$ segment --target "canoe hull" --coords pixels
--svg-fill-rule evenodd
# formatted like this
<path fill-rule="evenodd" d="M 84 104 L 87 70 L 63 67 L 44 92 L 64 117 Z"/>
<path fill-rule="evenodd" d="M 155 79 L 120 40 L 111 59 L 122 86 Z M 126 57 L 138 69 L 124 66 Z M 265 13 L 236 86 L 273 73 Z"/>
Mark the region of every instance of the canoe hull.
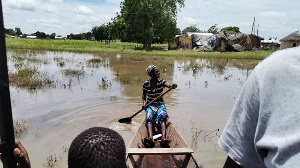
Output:
<path fill-rule="evenodd" d="M 148 137 L 148 132 L 146 126 L 145 127 L 146 120 L 143 120 L 131 142 L 129 147 L 127 150 L 127 166 L 130 167 L 154 168 L 158 168 L 163 167 L 161 168 L 170 167 L 174 168 L 181 167 L 199 167 L 198 164 L 193 155 L 193 150 L 189 148 L 186 142 L 177 131 L 171 122 L 167 121 L 166 126 L 166 136 L 169 141 L 170 148 L 160 148 L 160 140 L 155 141 L 156 144 L 154 148 L 145 148 L 143 144 L 144 138 Z"/>

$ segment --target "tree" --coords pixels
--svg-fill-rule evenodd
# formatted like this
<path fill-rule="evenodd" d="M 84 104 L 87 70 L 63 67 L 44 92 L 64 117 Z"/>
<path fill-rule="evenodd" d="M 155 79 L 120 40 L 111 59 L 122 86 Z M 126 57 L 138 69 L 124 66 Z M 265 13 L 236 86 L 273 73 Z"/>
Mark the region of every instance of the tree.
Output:
<path fill-rule="evenodd" d="M 56 33 L 52 33 L 49 37 L 51 39 L 55 39 L 56 35 Z"/>
<path fill-rule="evenodd" d="M 207 32 L 209 33 L 218 34 L 219 30 L 218 32 L 217 24 L 212 25 L 210 28 L 209 28 Z"/>
<path fill-rule="evenodd" d="M 182 30 L 182 34 L 185 35 L 188 33 L 186 32 L 196 32 L 201 33 L 199 32 L 203 32 L 205 31 L 201 31 L 196 25 L 191 25 L 193 26 L 186 27 L 186 28 Z"/>
<path fill-rule="evenodd" d="M 234 26 L 235 27 L 225 27 L 221 29 L 221 31 L 225 31 L 229 34 L 235 34 L 240 32 L 239 28 Z"/>
<path fill-rule="evenodd" d="M 166 14 L 157 22 L 157 25 L 154 30 L 155 37 L 154 35 L 153 42 L 156 43 L 163 43 L 170 40 L 174 38 L 175 35 L 178 35 L 178 29 L 176 26 L 176 20 L 170 18 L 171 16 Z"/>
<path fill-rule="evenodd" d="M 22 33 L 21 29 L 17 27 L 16 29 L 15 27 L 15 34 L 18 36 L 22 35 Z"/>
<path fill-rule="evenodd" d="M 161 37 L 162 33 L 160 31 L 162 27 L 161 23 L 168 23 L 167 27 L 172 29 L 176 29 L 176 18 L 177 12 L 180 8 L 184 7 L 184 0 L 149 0 L 145 1 L 137 0 L 125 0 L 120 4 L 121 10 L 120 14 L 115 19 L 121 19 L 124 23 L 125 27 L 124 29 L 124 33 L 123 37 L 125 37 L 128 39 L 123 39 L 123 41 L 131 41 L 141 43 L 143 44 L 143 49 L 148 50 L 151 48 L 151 44 L 157 39 L 164 40 L 170 36 L 176 35 L 169 32 L 167 36 Z M 166 32 L 164 29 L 162 32 Z"/>
<path fill-rule="evenodd" d="M 9 35 L 14 36 L 16 35 L 15 31 L 13 29 L 9 28 L 10 29 L 5 29 L 5 33 Z"/>
<path fill-rule="evenodd" d="M 101 26 L 97 26 L 93 27 L 91 31 L 97 41 L 107 40 L 109 39 L 108 30 L 108 25 L 106 24 L 102 24 Z"/>
<path fill-rule="evenodd" d="M 40 32 L 38 31 L 33 34 L 34 35 L 38 37 L 36 38 L 46 38 L 47 37 L 45 33 L 44 32 Z"/>

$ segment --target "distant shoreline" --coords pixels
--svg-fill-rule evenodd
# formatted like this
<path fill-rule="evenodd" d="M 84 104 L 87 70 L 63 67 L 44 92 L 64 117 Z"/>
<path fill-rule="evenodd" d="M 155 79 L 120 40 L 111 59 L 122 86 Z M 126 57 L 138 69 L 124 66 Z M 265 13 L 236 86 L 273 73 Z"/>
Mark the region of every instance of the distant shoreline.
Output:
<path fill-rule="evenodd" d="M 145 51 L 141 50 L 142 44 L 123 42 L 110 42 L 109 44 L 105 44 L 105 42 L 82 40 L 68 40 L 32 39 L 24 39 L 6 38 L 6 45 L 7 49 L 23 49 L 32 50 L 63 51 L 85 53 L 112 54 L 132 55 L 147 56 L 156 56 L 179 57 L 209 58 L 235 59 L 241 59 L 262 60 L 274 52 L 275 51 L 266 51 L 262 50 L 241 52 L 198 52 L 190 50 L 163 50 L 163 48 L 167 48 L 167 44 L 152 44 L 153 50 L 151 51 Z"/>

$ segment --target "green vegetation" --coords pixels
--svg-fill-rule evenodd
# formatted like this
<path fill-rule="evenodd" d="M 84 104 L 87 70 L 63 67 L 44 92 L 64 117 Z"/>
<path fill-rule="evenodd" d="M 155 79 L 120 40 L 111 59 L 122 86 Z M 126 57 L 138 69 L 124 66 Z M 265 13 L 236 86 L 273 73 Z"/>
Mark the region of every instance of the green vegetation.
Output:
<path fill-rule="evenodd" d="M 33 68 L 22 68 L 24 69 L 20 69 L 16 72 L 11 74 L 9 74 L 9 79 L 11 84 L 14 86 L 25 89 L 30 90 L 34 90 L 43 88 L 47 86 L 51 86 L 53 85 L 53 81 L 49 79 L 50 78 L 45 75 L 44 75 L 37 71 L 37 69 Z"/>
<path fill-rule="evenodd" d="M 97 58 L 88 60 L 88 63 L 97 63 L 95 64 L 100 63 L 101 63 L 102 60 L 100 59 L 95 59 Z"/>
<path fill-rule="evenodd" d="M 84 76 L 84 73 L 86 73 L 82 70 L 75 70 L 71 69 L 67 69 L 63 71 L 63 72 L 65 76 L 74 77 L 79 77 Z"/>
<path fill-rule="evenodd" d="M 27 39 L 15 39 L 7 38 L 6 40 L 7 48 L 10 49 L 43 50 L 56 51 L 68 51 L 72 52 L 110 54 L 116 54 L 146 56 L 157 56 L 180 57 L 186 57 L 209 58 L 214 58 L 237 59 L 246 59 L 261 60 L 265 58 L 269 55 L 275 51 L 259 51 L 237 52 L 222 52 L 224 53 L 216 52 L 197 52 L 189 50 L 180 51 L 178 50 L 172 51 L 158 50 L 154 50 L 150 52 L 145 51 L 141 50 L 135 50 L 142 44 L 123 42 L 112 42 L 109 44 L 105 44 L 105 42 L 90 41 L 74 40 L 49 40 Z M 166 48 L 168 44 L 156 44 L 152 47 L 157 49 L 162 48 Z"/>

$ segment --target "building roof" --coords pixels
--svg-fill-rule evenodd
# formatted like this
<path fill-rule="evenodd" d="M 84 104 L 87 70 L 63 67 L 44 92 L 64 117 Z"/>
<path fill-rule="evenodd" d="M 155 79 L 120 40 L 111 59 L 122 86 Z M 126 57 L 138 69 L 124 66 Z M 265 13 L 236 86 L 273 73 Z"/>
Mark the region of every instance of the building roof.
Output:
<path fill-rule="evenodd" d="M 287 36 L 280 40 L 281 41 L 300 41 L 300 30 L 299 30 L 297 31 L 296 31 Z"/>
<path fill-rule="evenodd" d="M 271 39 L 269 40 L 261 40 L 261 43 L 274 43 L 281 44 L 279 40 L 275 39 Z"/>
<path fill-rule="evenodd" d="M 187 36 L 190 37 L 193 35 L 202 36 L 209 36 L 209 37 L 213 35 L 213 33 L 205 33 L 191 32 L 187 32 Z"/>

